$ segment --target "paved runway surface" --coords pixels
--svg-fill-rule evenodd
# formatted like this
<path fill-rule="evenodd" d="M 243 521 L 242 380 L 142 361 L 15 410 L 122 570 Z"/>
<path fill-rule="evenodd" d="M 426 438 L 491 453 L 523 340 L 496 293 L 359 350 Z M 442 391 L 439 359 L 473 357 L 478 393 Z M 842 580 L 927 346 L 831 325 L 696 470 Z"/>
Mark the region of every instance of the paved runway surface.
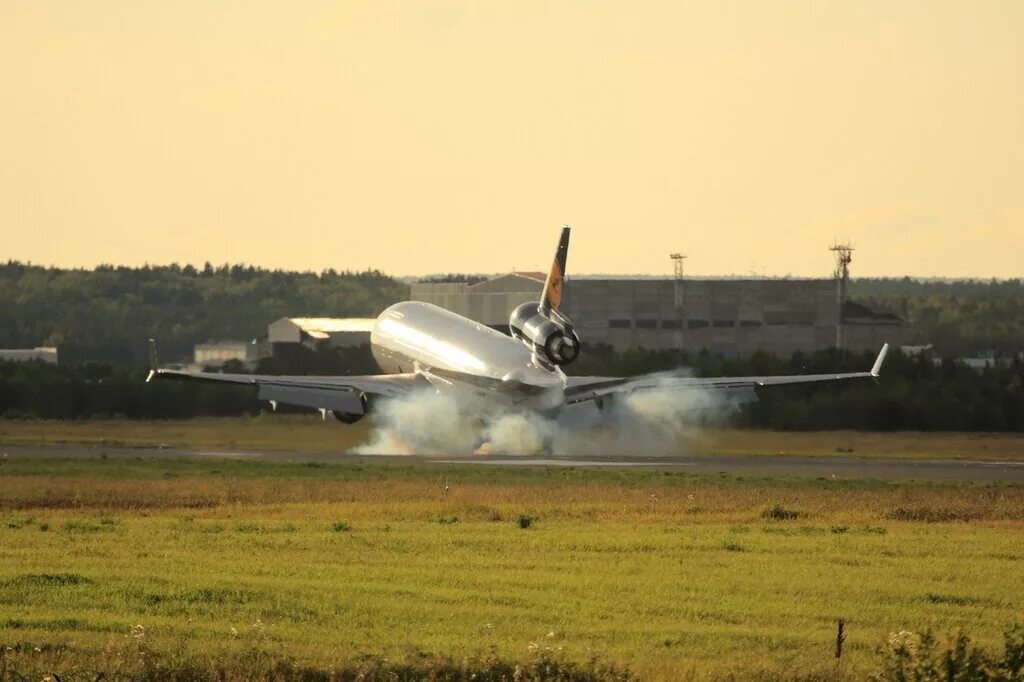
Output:
<path fill-rule="evenodd" d="M 644 467 L 712 474 L 722 472 L 743 475 L 894 479 L 1024 482 L 1024 462 L 936 459 L 902 459 L 841 456 L 747 455 L 709 455 L 663 458 L 639 457 L 592 457 L 570 458 L 557 457 L 457 456 L 363 456 L 333 453 L 302 453 L 298 452 L 209 449 L 121 448 L 66 445 L 42 446 L 0 446 L 0 457 L 59 457 L 96 458 L 102 456 L 132 458 L 243 458 L 290 461 L 353 462 L 418 462 L 440 466 L 456 464 L 490 466 L 615 467 Z"/>

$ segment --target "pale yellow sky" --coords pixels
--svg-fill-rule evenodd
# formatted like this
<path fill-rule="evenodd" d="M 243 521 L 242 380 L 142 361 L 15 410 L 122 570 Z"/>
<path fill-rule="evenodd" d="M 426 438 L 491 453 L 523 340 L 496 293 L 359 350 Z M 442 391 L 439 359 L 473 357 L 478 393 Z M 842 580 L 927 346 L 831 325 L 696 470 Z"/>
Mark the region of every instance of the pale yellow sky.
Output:
<path fill-rule="evenodd" d="M 669 251 L 686 250 L 693 274 L 825 275 L 832 269 L 827 246 L 837 236 L 855 242 L 854 275 L 1024 276 L 1024 6 L 1021 0 L 784 2 L 743 1 L 359 2 L 0 0 L 0 257 L 50 264 L 252 262 L 264 266 L 308 269 L 376 267 L 394 274 L 546 268 L 562 222 L 575 226 L 569 273 L 670 273 Z"/>

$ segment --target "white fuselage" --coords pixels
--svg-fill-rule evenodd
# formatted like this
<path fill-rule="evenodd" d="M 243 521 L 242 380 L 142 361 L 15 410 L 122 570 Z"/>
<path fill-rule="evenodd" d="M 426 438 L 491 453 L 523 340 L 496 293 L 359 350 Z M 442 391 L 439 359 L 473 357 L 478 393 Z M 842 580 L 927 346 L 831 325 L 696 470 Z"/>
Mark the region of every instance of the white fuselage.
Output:
<path fill-rule="evenodd" d="M 439 389 L 453 389 L 463 395 L 536 410 L 555 410 L 563 404 L 566 379 L 561 369 L 544 367 L 524 343 L 483 325 L 429 303 L 406 301 L 391 306 L 378 317 L 371 334 L 371 348 L 375 359 L 384 373 L 417 373 Z"/>

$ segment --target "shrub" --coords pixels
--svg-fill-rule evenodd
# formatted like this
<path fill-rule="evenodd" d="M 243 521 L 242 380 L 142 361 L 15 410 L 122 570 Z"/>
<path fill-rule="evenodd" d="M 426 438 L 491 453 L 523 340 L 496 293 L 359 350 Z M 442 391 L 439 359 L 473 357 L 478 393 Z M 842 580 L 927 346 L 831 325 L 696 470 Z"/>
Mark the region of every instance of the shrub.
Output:
<path fill-rule="evenodd" d="M 87 520 L 69 520 L 63 525 L 63 529 L 67 532 L 72 533 L 86 533 L 103 531 L 108 530 L 112 530 L 112 526 L 105 523 Z"/>
<path fill-rule="evenodd" d="M 524 514 L 520 514 L 517 519 L 517 524 L 519 528 L 523 529 L 527 529 L 531 527 L 535 522 L 535 518 L 531 516 Z"/>
<path fill-rule="evenodd" d="M 333 532 L 348 532 L 352 530 L 352 526 L 349 522 L 345 521 L 338 521 L 333 524 L 332 527 Z"/>
<path fill-rule="evenodd" d="M 953 522 L 966 522 L 982 518 L 984 514 L 981 510 L 962 507 L 933 507 L 929 506 L 907 507 L 900 506 L 887 512 L 885 517 L 893 520 L 934 523 Z"/>
<path fill-rule="evenodd" d="M 938 646 L 936 638 L 930 630 L 921 634 L 905 631 L 890 634 L 880 651 L 881 669 L 868 678 L 877 682 L 943 682 L 947 681 L 980 682 L 1009 682 L 1019 680 L 1024 669 L 1024 626 L 1017 624 L 1004 633 L 1004 643 L 1002 655 L 998 657 L 974 645 L 968 636 L 958 630 L 951 633 L 943 647 Z"/>
<path fill-rule="evenodd" d="M 763 519 L 776 521 L 785 520 L 793 520 L 799 517 L 800 513 L 798 511 L 785 508 L 777 504 L 764 510 L 761 515 Z"/>
<path fill-rule="evenodd" d="M 24 588 L 34 587 L 58 587 L 95 584 L 92 579 L 76 573 L 44 573 L 42 574 L 23 574 L 0 581 L 0 584 L 16 586 Z"/>
<path fill-rule="evenodd" d="M 289 658 L 269 655 L 263 645 L 267 638 L 265 627 L 259 619 L 247 633 L 251 645 L 243 654 L 222 656 L 213 660 L 185 653 L 172 655 L 150 646 L 146 629 L 140 625 L 133 627 L 129 634 L 114 641 L 108 648 L 111 653 L 102 669 L 86 671 L 78 666 L 55 674 L 52 663 L 43 657 L 64 650 L 47 644 L 35 649 L 20 646 L 0 649 L 0 680 L 49 679 L 180 680 L 405 680 L 556 680 L 567 682 L 627 682 L 636 678 L 627 668 L 603 662 L 594 654 L 584 662 L 577 662 L 565 655 L 561 648 L 530 644 L 528 657 L 517 659 L 498 658 L 495 653 L 454 658 L 448 656 L 417 651 L 398 659 L 364 654 L 351 662 L 327 669 L 300 665 Z M 19 656 L 8 661 L 9 652 L 16 652 Z"/>
<path fill-rule="evenodd" d="M 978 603 L 978 600 L 970 597 L 956 595 L 928 592 L 925 596 L 926 601 L 933 604 L 946 604 L 958 606 L 965 606 Z"/>

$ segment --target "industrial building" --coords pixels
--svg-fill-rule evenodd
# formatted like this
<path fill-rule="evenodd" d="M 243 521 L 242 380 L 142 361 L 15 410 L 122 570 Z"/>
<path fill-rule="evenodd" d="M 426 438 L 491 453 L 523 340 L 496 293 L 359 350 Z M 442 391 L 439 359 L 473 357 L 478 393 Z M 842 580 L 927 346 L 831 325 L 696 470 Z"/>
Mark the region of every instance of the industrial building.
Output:
<path fill-rule="evenodd" d="M 838 279 L 623 279 L 582 277 L 566 280 L 562 308 L 575 324 L 584 344 L 607 343 L 619 351 L 638 348 L 659 349 L 707 350 L 728 355 L 745 355 L 760 350 L 786 356 L 796 351 L 811 351 L 838 346 L 854 350 L 877 350 L 883 342 L 899 345 L 903 321 L 896 316 L 873 311 L 840 298 Z M 433 303 L 497 329 L 507 330 L 509 315 L 520 302 L 538 300 L 545 279 L 541 273 L 513 273 L 475 284 L 455 283 L 416 283 L 411 286 L 411 299 Z"/>
<path fill-rule="evenodd" d="M 374 318 L 297 318 L 284 317 L 268 325 L 267 343 L 273 348 L 279 344 L 301 344 L 315 350 L 332 347 L 349 347 L 368 344 L 375 320 Z"/>
<path fill-rule="evenodd" d="M 254 365 L 260 358 L 260 346 L 257 342 L 231 341 L 224 341 L 194 345 L 194 365 L 201 367 L 220 367 L 229 361 L 235 360 L 247 365 Z"/>
<path fill-rule="evenodd" d="M 496 329 L 507 331 L 510 314 L 520 303 L 538 300 L 545 281 L 544 273 L 513 273 L 471 284 L 462 282 L 411 283 L 410 300 L 428 302 Z"/>
<path fill-rule="evenodd" d="M 11 361 L 25 361 L 38 360 L 53 364 L 58 364 L 58 349 L 54 347 L 34 347 L 36 348 L 16 349 L 0 349 L 0 361 L 4 360 Z"/>
<path fill-rule="evenodd" d="M 222 367 L 228 361 L 236 360 L 253 369 L 262 359 L 289 353 L 300 346 L 317 351 L 338 347 L 347 348 L 369 344 L 370 336 L 375 320 L 371 318 L 324 318 L 286 317 L 277 320 L 268 325 L 266 336 L 249 342 L 239 341 L 222 341 L 194 345 L 193 369 Z"/>

